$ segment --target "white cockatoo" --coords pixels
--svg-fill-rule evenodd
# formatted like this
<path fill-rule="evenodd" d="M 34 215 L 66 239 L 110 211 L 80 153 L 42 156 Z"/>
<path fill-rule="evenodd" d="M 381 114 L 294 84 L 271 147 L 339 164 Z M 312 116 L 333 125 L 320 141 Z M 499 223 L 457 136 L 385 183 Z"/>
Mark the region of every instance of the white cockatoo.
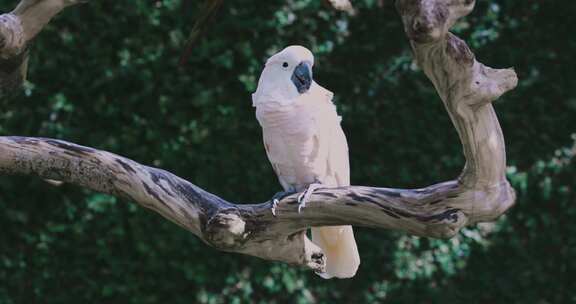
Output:
<path fill-rule="evenodd" d="M 298 199 L 300 212 L 314 190 L 319 187 L 337 187 L 350 185 L 349 172 L 348 148 L 345 135 L 340 125 L 341 118 L 337 115 L 336 108 L 332 101 L 333 94 L 312 80 L 312 69 L 314 62 L 313 54 L 303 46 L 289 46 L 267 60 L 259 80 L 256 92 L 252 95 L 257 118 L 263 130 L 263 137 L 266 153 L 279 180 L 285 191 L 274 197 L 274 206 L 272 210 L 274 215 L 278 197 L 291 193 L 305 191 Z M 325 278 L 348 278 L 354 276 L 360 263 L 357 247 L 351 225 L 312 228 L 312 241 L 322 249 L 326 256 L 326 273 L 318 274 Z"/>

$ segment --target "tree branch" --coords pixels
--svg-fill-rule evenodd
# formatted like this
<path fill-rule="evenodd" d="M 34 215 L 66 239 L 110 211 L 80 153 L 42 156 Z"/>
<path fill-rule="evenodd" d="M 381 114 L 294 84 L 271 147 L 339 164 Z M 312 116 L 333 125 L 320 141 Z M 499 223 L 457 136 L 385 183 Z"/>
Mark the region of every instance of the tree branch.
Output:
<path fill-rule="evenodd" d="M 305 229 L 315 226 L 350 225 L 398 230 L 421 236 L 442 238 L 454 236 L 465 225 L 494 220 L 512 206 L 515 200 L 515 194 L 505 177 L 505 151 L 502 133 L 491 102 L 516 85 L 517 79 L 513 70 L 495 70 L 478 63 L 466 44 L 448 31 L 455 21 L 472 10 L 474 2 L 463 0 L 398 0 L 397 5 L 417 61 L 436 88 L 459 134 L 467 162 L 461 176 L 456 180 L 410 190 L 355 186 L 330 189 L 326 188 L 316 191 L 302 213 L 297 212 L 296 194 L 284 198 L 279 204 L 276 217 L 271 214 L 271 202 L 251 205 L 234 204 L 207 192 L 192 184 L 166 171 L 145 166 L 114 154 L 53 139 L 14 137 L 0 137 L 0 173 L 34 175 L 47 179 L 59 180 L 129 199 L 156 212 L 191 232 L 215 248 L 303 266 L 319 272 L 324 272 L 325 258 L 321 250 L 306 238 Z"/>
<path fill-rule="evenodd" d="M 3 98 L 13 91 L 20 87 L 26 78 L 29 46 L 34 38 L 50 20 L 64 8 L 71 5 L 87 1 L 75 0 L 22 0 L 12 12 L 0 15 L 0 98 Z"/>

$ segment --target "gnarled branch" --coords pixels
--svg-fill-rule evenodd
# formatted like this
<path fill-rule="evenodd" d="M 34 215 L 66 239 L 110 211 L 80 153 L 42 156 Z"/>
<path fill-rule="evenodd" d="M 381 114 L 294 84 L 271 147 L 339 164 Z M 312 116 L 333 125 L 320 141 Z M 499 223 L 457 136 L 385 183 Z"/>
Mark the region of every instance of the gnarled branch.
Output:
<path fill-rule="evenodd" d="M 68 6 L 86 1 L 78 0 L 22 0 L 12 12 L 0 15 L 0 98 L 3 98 L 11 92 L 20 87 L 26 78 L 28 55 L 28 49 L 33 39 L 51 19 L 63 9 Z"/>
<path fill-rule="evenodd" d="M 312 226 L 350 225 L 400 230 L 416 235 L 432 237 L 451 237 L 465 225 L 494 220 L 512 206 L 515 200 L 515 194 L 505 177 L 505 151 L 502 133 L 491 102 L 516 85 L 516 75 L 511 69 L 495 70 L 478 63 L 466 44 L 448 31 L 455 20 L 469 13 L 475 2 L 464 0 L 398 0 L 397 5 L 417 61 L 434 84 L 459 134 L 467 162 L 461 176 L 455 180 L 419 189 L 408 190 L 355 186 L 317 190 L 301 214 L 297 210 L 296 195 L 285 197 L 279 204 L 276 217 L 271 214 L 271 202 L 251 205 L 235 204 L 224 200 L 166 171 L 145 166 L 114 154 L 53 139 L 14 137 L 0 137 L 0 173 L 37 175 L 43 178 L 59 180 L 129 199 L 153 210 L 191 232 L 215 248 L 304 266 L 319 272 L 324 272 L 325 258 L 319 247 L 310 242 L 303 231 Z"/>

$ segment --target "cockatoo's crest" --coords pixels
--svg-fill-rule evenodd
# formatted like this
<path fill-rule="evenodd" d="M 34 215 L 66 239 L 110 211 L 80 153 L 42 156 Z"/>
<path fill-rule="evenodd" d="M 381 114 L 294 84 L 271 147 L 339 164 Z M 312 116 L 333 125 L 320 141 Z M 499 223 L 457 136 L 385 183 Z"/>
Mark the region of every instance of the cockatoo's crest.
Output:
<path fill-rule="evenodd" d="M 314 58 L 312 53 L 305 47 L 293 45 L 286 48 L 268 59 L 259 79 L 257 91 L 252 94 L 253 105 L 255 106 L 261 103 L 270 102 L 274 102 L 280 105 L 285 105 L 290 103 L 302 94 L 306 94 L 312 84 L 312 67 L 314 63 Z"/>

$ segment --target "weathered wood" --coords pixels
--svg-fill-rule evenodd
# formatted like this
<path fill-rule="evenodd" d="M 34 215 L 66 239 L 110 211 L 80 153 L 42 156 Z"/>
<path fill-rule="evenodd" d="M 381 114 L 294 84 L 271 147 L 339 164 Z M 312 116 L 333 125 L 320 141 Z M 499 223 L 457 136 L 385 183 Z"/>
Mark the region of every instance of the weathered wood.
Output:
<path fill-rule="evenodd" d="M 19 88 L 23 83 L 26 78 L 29 46 L 34 38 L 49 21 L 65 7 L 85 1 L 77 0 L 22 0 L 12 12 L 0 15 L 0 98 L 3 98 Z"/>
<path fill-rule="evenodd" d="M 485 221 L 493 221 L 514 204 L 515 194 L 505 177 L 506 162 L 503 136 L 491 102 L 507 91 L 515 87 L 517 82 L 516 74 L 510 69 L 492 69 L 477 62 L 466 44 L 448 31 L 455 21 L 472 10 L 475 1 L 463 0 L 398 0 L 397 5 L 417 61 L 436 88 L 460 137 L 467 162 L 462 173 L 457 179 L 420 189 L 395 189 L 358 186 L 320 189 L 314 193 L 302 213 L 298 213 L 297 194 L 282 198 L 276 210 L 276 217 L 271 214 L 271 202 L 251 205 L 235 204 L 224 200 L 166 171 L 145 166 L 111 153 L 52 139 L 23 137 L 0 137 L 0 173 L 34 175 L 47 179 L 58 180 L 126 198 L 154 211 L 191 232 L 215 248 L 303 266 L 318 272 L 324 272 L 325 257 L 319 248 L 308 240 L 304 231 L 312 226 L 350 225 L 398 230 L 421 236 L 441 238 L 454 236 L 463 226 Z"/>

